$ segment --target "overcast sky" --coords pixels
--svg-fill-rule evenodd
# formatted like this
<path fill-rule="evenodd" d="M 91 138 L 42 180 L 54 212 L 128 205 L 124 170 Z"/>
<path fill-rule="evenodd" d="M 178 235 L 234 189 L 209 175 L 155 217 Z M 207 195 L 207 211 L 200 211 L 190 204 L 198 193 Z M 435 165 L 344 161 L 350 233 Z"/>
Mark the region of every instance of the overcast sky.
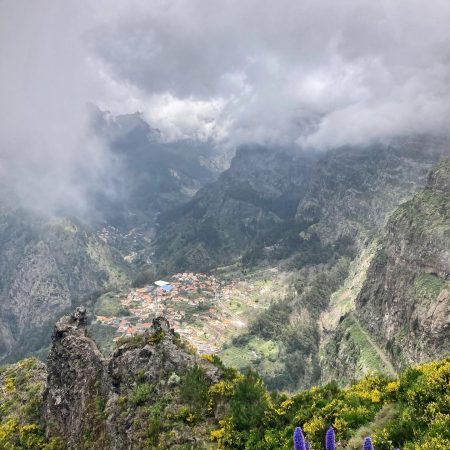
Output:
<path fill-rule="evenodd" d="M 108 189 L 108 175 L 115 164 L 106 146 L 89 131 L 85 103 L 92 102 L 116 114 L 140 111 L 150 126 L 159 128 L 164 140 L 197 139 L 230 149 L 241 143 L 257 142 L 311 148 L 330 148 L 346 144 L 363 144 L 373 139 L 418 132 L 444 133 L 450 128 L 450 2 L 446 0 L 157 0 L 84 0 L 0 0 L 0 177 L 11 182 L 21 197 L 33 203 L 57 204 L 63 200 L 83 207 L 85 191 L 92 183 Z"/>

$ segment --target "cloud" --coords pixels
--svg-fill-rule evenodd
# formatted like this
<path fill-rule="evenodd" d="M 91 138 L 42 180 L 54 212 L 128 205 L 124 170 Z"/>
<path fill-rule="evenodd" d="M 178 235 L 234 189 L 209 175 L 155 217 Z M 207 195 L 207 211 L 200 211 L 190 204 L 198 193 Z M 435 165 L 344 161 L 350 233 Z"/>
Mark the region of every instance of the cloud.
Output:
<path fill-rule="evenodd" d="M 91 35 L 91 50 L 100 69 L 117 83 L 138 94 L 138 103 L 150 121 L 160 122 L 159 107 L 165 110 L 167 136 L 176 136 L 183 125 L 176 111 L 186 110 L 186 130 L 196 137 L 210 136 L 217 141 L 234 144 L 246 141 L 296 143 L 317 147 L 331 147 L 348 143 L 360 143 L 373 138 L 413 132 L 443 132 L 450 115 L 450 27 L 450 5 L 447 1 L 435 0 L 432 4 L 417 0 L 386 0 L 379 2 L 364 0 L 345 0 L 338 2 L 330 0 L 282 0 L 276 3 L 268 0 L 224 1 L 179 0 L 175 1 L 134 2 L 129 10 L 103 22 Z M 199 105 L 208 105 L 212 113 L 198 115 Z M 155 96 L 167 104 L 154 100 Z"/>
<path fill-rule="evenodd" d="M 314 148 L 327 148 L 347 144 L 363 144 L 374 139 L 412 133 L 448 133 L 450 112 L 450 3 L 446 0 L 384 0 L 377 2 L 370 0 L 207 0 L 90 0 L 83 2 L 72 0 L 3 0 L 0 4 L 0 174 L 2 183 L 12 187 L 24 204 L 43 210 L 53 211 L 70 206 L 77 212 L 90 209 L 86 199 L 92 190 L 111 191 L 111 179 L 121 174 L 107 144 L 92 131 L 86 104 L 91 102 L 116 114 L 140 112 L 151 127 L 159 128 L 161 139 L 168 141 L 191 139 L 229 150 L 243 143 L 266 143 Z"/>
<path fill-rule="evenodd" d="M 46 213 L 54 213 L 65 210 L 78 215 L 88 214 L 89 205 L 87 201 L 88 192 L 96 189 L 109 190 L 111 185 L 108 173 L 114 163 L 114 159 L 104 144 L 91 128 L 87 103 L 101 93 L 96 76 L 89 72 L 88 58 L 82 39 L 82 33 L 90 24 L 89 11 L 71 2 L 44 1 L 28 2 L 19 0 L 2 2 L 0 6 L 0 63 L 2 68 L 0 75 L 0 182 L 3 188 L 13 192 L 24 206 Z"/>

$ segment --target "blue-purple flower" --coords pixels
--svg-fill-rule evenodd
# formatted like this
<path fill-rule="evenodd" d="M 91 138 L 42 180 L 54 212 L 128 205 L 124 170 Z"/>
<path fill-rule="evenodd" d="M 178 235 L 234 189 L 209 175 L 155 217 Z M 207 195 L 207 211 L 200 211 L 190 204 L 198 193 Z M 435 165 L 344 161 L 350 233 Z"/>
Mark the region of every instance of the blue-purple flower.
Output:
<path fill-rule="evenodd" d="M 310 450 L 310 446 L 309 441 L 305 441 L 305 450 Z"/>
<path fill-rule="evenodd" d="M 334 430 L 332 426 L 330 426 L 326 434 L 326 450 L 335 450 L 335 434 Z"/>
<path fill-rule="evenodd" d="M 303 433 L 300 427 L 296 427 L 294 431 L 294 450 L 306 450 L 305 441 Z"/>
<path fill-rule="evenodd" d="M 364 440 L 363 450 L 374 450 L 374 448 L 370 437 L 366 437 Z"/>

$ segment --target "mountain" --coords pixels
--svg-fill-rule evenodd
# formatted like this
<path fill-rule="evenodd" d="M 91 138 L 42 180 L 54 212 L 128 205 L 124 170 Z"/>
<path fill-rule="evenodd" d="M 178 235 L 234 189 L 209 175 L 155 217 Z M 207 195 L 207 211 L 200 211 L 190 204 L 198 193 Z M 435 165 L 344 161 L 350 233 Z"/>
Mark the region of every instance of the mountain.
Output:
<path fill-rule="evenodd" d="M 216 182 L 206 185 L 186 204 L 161 214 L 156 234 L 155 257 L 164 273 L 177 270 L 210 268 L 240 260 L 246 268 L 264 263 L 275 264 L 280 260 L 291 258 L 293 267 L 328 262 L 336 252 L 349 255 L 363 248 L 364 244 L 384 223 L 391 212 L 425 183 L 427 171 L 448 151 L 448 140 L 427 136 L 412 136 L 360 147 L 344 147 L 320 153 L 313 152 L 297 154 L 281 150 L 256 147 L 240 149 L 232 161 L 230 168 L 222 174 Z"/>
<path fill-rule="evenodd" d="M 332 338 L 325 339 L 323 365 L 327 380 L 337 377 L 345 382 L 356 378 L 369 370 L 378 370 L 388 374 L 414 363 L 423 362 L 449 354 L 450 316 L 449 284 L 450 238 L 450 161 L 448 157 L 430 171 L 425 189 L 420 191 L 410 200 L 400 205 L 390 217 L 381 235 L 366 252 L 365 273 L 360 275 L 361 279 L 355 291 L 355 277 L 348 279 L 353 288 L 353 296 L 348 288 L 342 290 L 338 296 L 351 305 L 345 311 L 341 308 L 341 318 L 335 329 Z M 336 313 L 337 302 L 328 314 Z"/>
<path fill-rule="evenodd" d="M 298 205 L 294 225 L 287 238 L 278 239 L 274 245 L 277 250 L 274 256 L 294 254 L 293 267 L 328 262 L 335 253 L 350 255 L 360 251 L 385 223 L 388 217 L 400 203 L 408 199 L 425 184 L 428 171 L 445 155 L 449 154 L 450 145 L 448 140 L 427 136 L 410 136 L 358 147 L 352 146 L 330 150 L 321 156 L 314 165 L 308 190 Z"/>
<path fill-rule="evenodd" d="M 449 354 L 450 349 L 450 160 L 448 157 L 430 172 L 425 189 L 417 194 L 409 201 L 401 205 L 389 219 L 382 242 L 368 271 L 366 282 L 356 301 L 356 314 L 363 325 L 389 354 L 395 367 L 400 368 L 412 363 L 424 361 Z"/>
<path fill-rule="evenodd" d="M 49 219 L 14 206 L 10 202 L 0 205 L 0 354 L 2 360 L 18 359 L 22 356 L 38 350 L 49 342 L 51 325 L 56 318 L 96 292 L 120 286 L 129 281 L 130 270 L 120 255 L 103 242 L 90 228 L 75 220 L 60 218 Z"/>
<path fill-rule="evenodd" d="M 231 262 L 240 256 L 251 243 L 261 235 L 279 232 L 277 227 L 284 226 L 285 222 L 293 220 L 297 206 L 304 195 L 309 182 L 311 169 L 314 156 L 304 154 L 296 155 L 261 147 L 251 147 L 238 150 L 229 169 L 222 173 L 217 181 L 204 187 L 186 204 L 162 214 L 159 218 L 159 231 L 156 237 L 156 258 L 165 272 L 188 269 L 197 270 L 214 267 Z"/>
<path fill-rule="evenodd" d="M 250 242 L 243 259 L 251 253 L 258 256 L 253 261 L 267 261 L 287 272 L 288 295 L 253 317 L 248 329 L 244 330 L 223 350 L 222 357 L 230 364 L 237 360 L 247 360 L 263 377 L 269 388 L 294 390 L 337 378 L 344 384 L 372 371 L 394 374 L 391 359 L 376 343 L 376 338 L 360 323 L 352 312 L 359 292 L 366 277 L 367 270 L 376 251 L 376 238 L 389 216 L 401 202 L 409 198 L 426 183 L 427 172 L 448 150 L 444 141 L 423 137 L 418 137 L 360 148 L 343 148 L 323 154 L 313 165 L 309 185 L 297 208 L 295 217 L 281 235 L 266 236 L 266 242 L 257 249 L 258 240 Z"/>
<path fill-rule="evenodd" d="M 301 425 L 313 450 L 323 448 L 323 438 L 330 423 L 335 427 L 338 448 L 359 449 L 364 437 L 370 434 L 377 450 L 400 448 L 407 450 L 445 449 L 450 445 L 448 407 L 450 364 L 449 358 L 407 369 L 395 379 L 369 375 L 345 390 L 333 383 L 291 395 L 269 393 L 258 376 L 249 370 L 244 376 L 226 367 L 215 357 L 201 358 L 190 351 L 172 330 L 164 317 L 154 320 L 152 332 L 120 341 L 113 355 L 105 360 L 86 331 L 86 310 L 79 308 L 73 313 L 58 320 L 54 330 L 51 350 L 47 366 L 31 358 L 0 369 L 0 447 L 31 450 L 94 449 L 99 450 L 146 449 L 236 449 L 291 450 L 294 427 Z"/>
<path fill-rule="evenodd" d="M 318 162 L 308 194 L 299 205 L 296 216 L 297 221 L 311 224 L 308 232 L 315 232 L 323 243 L 333 242 L 340 236 L 355 236 L 362 242 L 384 225 L 387 217 L 399 204 L 408 199 L 425 183 L 428 171 L 437 163 L 442 156 L 449 154 L 449 141 L 445 139 L 422 135 L 410 136 L 377 142 L 364 147 L 343 147 L 329 152 Z"/>
<path fill-rule="evenodd" d="M 151 226 L 158 214 L 188 201 L 204 185 L 214 181 L 227 164 L 226 158 L 218 154 L 210 144 L 187 140 L 170 143 L 162 142 L 157 129 L 150 128 L 139 113 L 115 116 L 105 111 L 94 110 L 94 127 L 97 134 L 104 140 L 116 161 L 111 176 L 113 195 L 109 195 L 93 192 L 91 201 L 95 204 L 102 217 L 107 224 L 126 230 L 142 225 Z"/>
<path fill-rule="evenodd" d="M 216 159 L 210 145 L 194 142 L 161 143 L 157 130 L 151 129 L 138 114 L 116 116 L 94 109 L 96 132 L 112 152 L 116 162 L 111 171 L 109 183 L 111 192 L 105 193 L 91 189 L 86 201 L 96 213 L 82 221 L 72 218 L 70 205 L 66 205 L 55 217 L 23 209 L 13 193 L 1 184 L 0 197 L 0 360 L 17 359 L 40 349 L 49 343 L 51 323 L 63 313 L 99 292 L 127 285 L 141 269 L 152 261 L 149 243 L 152 239 L 155 220 L 159 213 L 189 200 L 199 188 L 215 179 L 223 161 Z"/>
<path fill-rule="evenodd" d="M 160 144 L 156 130 L 151 130 L 138 115 L 114 117 L 101 113 L 97 124 L 122 162 L 123 178 L 129 181 L 125 194 L 107 202 L 94 194 L 102 220 L 89 226 L 68 218 L 50 219 L 20 209 L 11 201 L 2 207 L 1 250 L 1 277 L 0 336 L 4 358 L 18 358 L 41 348 L 49 334 L 50 322 L 72 307 L 95 298 L 94 292 L 126 287 L 132 277 L 136 286 L 152 282 L 157 273 L 172 274 L 180 270 L 198 271 L 238 262 L 231 268 L 222 268 L 222 275 L 231 278 L 265 265 L 285 274 L 287 296 L 259 309 L 244 329 L 223 347 L 222 357 L 228 362 L 239 359 L 259 371 L 270 388 L 293 390 L 310 386 L 338 374 L 347 382 L 346 374 L 362 375 L 371 369 L 392 373 L 392 358 L 385 354 L 385 344 L 369 329 L 363 314 L 353 308 L 372 260 L 375 256 L 378 233 L 391 213 L 425 184 L 426 173 L 448 150 L 446 140 L 422 136 L 397 139 L 361 147 L 346 147 L 319 153 L 300 153 L 257 146 L 241 148 L 225 171 L 215 180 L 214 167 L 205 165 L 205 159 L 214 159 L 206 145 L 191 149 L 195 156 L 189 165 L 183 152 L 188 144 Z M 365 345 L 360 358 L 354 357 L 362 341 Z"/>
<path fill-rule="evenodd" d="M 103 235 L 108 244 L 124 256 L 132 265 L 135 271 L 145 277 L 149 270 L 153 273 L 154 259 L 151 244 L 154 238 L 156 222 L 160 214 L 188 202 L 201 187 L 216 180 L 220 172 L 229 166 L 229 158 L 226 153 L 217 151 L 209 142 L 192 141 L 188 139 L 175 142 L 163 142 L 157 129 L 151 128 L 138 113 L 117 116 L 93 107 L 93 128 L 108 150 L 113 161 L 107 181 L 108 190 L 91 189 L 87 200 L 96 212 L 87 219 L 91 226 Z"/>

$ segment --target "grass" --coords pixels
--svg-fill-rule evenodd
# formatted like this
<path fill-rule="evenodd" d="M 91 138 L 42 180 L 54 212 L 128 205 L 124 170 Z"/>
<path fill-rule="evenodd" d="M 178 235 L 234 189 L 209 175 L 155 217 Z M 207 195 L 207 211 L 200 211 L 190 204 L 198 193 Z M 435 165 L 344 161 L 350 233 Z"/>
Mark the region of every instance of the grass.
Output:
<path fill-rule="evenodd" d="M 232 346 L 220 352 L 220 357 L 226 366 L 230 366 L 239 370 L 242 370 L 252 365 L 253 357 L 250 352 L 247 348 L 243 348 Z"/>
<path fill-rule="evenodd" d="M 114 317 L 129 316 L 130 312 L 126 309 L 121 306 L 120 301 L 120 295 L 110 292 L 102 295 L 97 301 L 95 305 L 94 312 L 97 315 L 109 317 Z"/>
<path fill-rule="evenodd" d="M 148 402 L 151 398 L 155 390 L 154 385 L 147 383 L 142 383 L 134 387 L 129 396 L 129 401 L 131 405 L 136 406 L 140 406 Z"/>
<path fill-rule="evenodd" d="M 256 353 L 257 353 L 258 357 L 265 359 L 268 359 L 275 362 L 279 355 L 279 347 L 277 343 L 273 341 L 269 340 L 264 340 L 258 337 L 255 337 L 250 340 L 248 344 L 248 348 Z"/>
<path fill-rule="evenodd" d="M 425 189 L 415 195 L 413 199 L 401 205 L 393 215 L 394 220 L 404 219 L 413 221 L 415 225 L 422 228 L 433 229 L 440 227 L 449 230 L 450 204 L 450 199 L 447 195 L 443 195 L 430 189 Z"/>
<path fill-rule="evenodd" d="M 349 332 L 352 340 L 353 340 L 360 350 L 359 366 L 362 367 L 367 368 L 369 372 L 386 373 L 387 369 L 384 363 L 380 357 L 377 351 L 368 339 L 366 335 L 354 318 L 349 316 L 344 320 L 344 324 Z"/>
<path fill-rule="evenodd" d="M 432 301 L 436 299 L 442 290 L 447 284 L 445 280 L 433 274 L 421 274 L 415 279 L 414 284 L 414 292 L 417 299 L 423 299 Z"/>
<path fill-rule="evenodd" d="M 365 281 L 368 267 L 376 254 L 378 241 L 375 238 L 370 245 L 363 251 L 359 257 L 350 263 L 349 274 L 341 287 L 331 295 L 328 309 L 321 314 L 321 321 L 324 327 L 328 330 L 336 328 L 340 317 L 345 314 L 353 310 L 355 306 L 355 300 L 359 293 Z"/>
<path fill-rule="evenodd" d="M 246 367 L 257 365 L 264 369 L 271 369 L 271 367 L 278 359 L 280 350 L 278 344 L 274 341 L 262 339 L 258 337 L 254 337 L 243 347 L 230 346 L 221 352 L 220 357 L 226 365 L 241 370 L 248 368 Z"/>

